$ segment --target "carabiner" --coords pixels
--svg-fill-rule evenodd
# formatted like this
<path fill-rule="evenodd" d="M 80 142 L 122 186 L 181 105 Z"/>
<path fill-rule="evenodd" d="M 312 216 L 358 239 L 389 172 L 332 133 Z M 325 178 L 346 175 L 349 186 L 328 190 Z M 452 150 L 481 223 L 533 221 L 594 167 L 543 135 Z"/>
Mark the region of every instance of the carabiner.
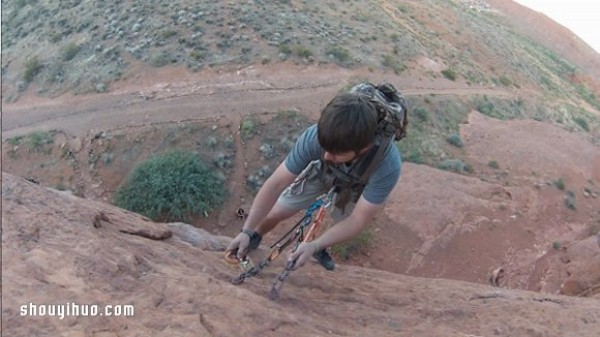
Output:
<path fill-rule="evenodd" d="M 328 208 L 331 204 L 334 196 L 336 192 L 336 188 L 334 185 L 327 193 L 322 196 L 325 199 L 324 202 L 323 208 Z"/>

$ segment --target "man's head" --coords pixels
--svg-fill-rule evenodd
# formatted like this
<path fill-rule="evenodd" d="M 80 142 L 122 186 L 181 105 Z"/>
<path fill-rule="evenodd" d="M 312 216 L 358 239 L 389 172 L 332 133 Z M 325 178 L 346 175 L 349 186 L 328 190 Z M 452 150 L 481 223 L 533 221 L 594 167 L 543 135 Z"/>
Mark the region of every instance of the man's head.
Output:
<path fill-rule="evenodd" d="M 376 109 L 367 96 L 356 93 L 346 93 L 335 96 L 324 109 L 321 114 L 318 124 L 318 140 L 321 146 L 326 151 L 324 159 L 335 163 L 341 163 L 349 161 L 363 153 L 368 149 L 375 139 L 378 120 Z"/>

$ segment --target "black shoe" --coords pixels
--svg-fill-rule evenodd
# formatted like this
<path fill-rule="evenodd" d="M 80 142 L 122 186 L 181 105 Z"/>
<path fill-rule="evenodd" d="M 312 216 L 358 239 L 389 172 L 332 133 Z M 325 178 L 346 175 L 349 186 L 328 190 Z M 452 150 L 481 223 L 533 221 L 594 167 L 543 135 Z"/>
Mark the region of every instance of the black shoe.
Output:
<path fill-rule="evenodd" d="M 333 260 L 329 254 L 325 249 L 323 249 L 314 253 L 313 256 L 326 270 L 333 271 L 335 267 L 335 264 Z"/>

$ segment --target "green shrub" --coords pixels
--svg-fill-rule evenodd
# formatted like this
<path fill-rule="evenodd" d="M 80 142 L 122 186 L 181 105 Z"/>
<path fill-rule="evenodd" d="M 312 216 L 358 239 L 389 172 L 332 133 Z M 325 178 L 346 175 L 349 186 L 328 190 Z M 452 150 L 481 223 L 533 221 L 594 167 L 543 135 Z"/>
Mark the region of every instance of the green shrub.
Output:
<path fill-rule="evenodd" d="M 27 137 L 27 145 L 29 149 L 37 151 L 41 151 L 46 144 L 52 144 L 54 140 L 52 133 L 40 131 L 30 133 Z"/>
<path fill-rule="evenodd" d="M 413 109 L 412 113 L 417 117 L 418 121 L 422 122 L 426 122 L 429 118 L 428 111 L 424 108 L 420 106 L 419 106 L 414 109 Z"/>
<path fill-rule="evenodd" d="M 477 110 L 483 114 L 493 118 L 501 119 L 501 120 L 505 119 L 503 115 L 495 109 L 494 105 L 492 102 L 485 100 L 481 100 L 476 102 L 476 110 Z"/>
<path fill-rule="evenodd" d="M 386 54 L 382 56 L 382 65 L 389 68 L 393 69 L 395 74 L 399 74 L 406 69 L 406 66 L 401 62 L 397 56 L 388 54 Z"/>
<path fill-rule="evenodd" d="M 287 44 L 280 44 L 278 47 L 279 52 L 282 53 L 287 54 L 291 54 L 292 52 L 292 51 L 291 47 Z"/>
<path fill-rule="evenodd" d="M 177 31 L 172 29 L 166 28 L 165 28 L 158 31 L 158 35 L 160 38 L 167 39 L 176 35 L 177 35 Z"/>
<path fill-rule="evenodd" d="M 69 61 L 73 59 L 77 54 L 79 52 L 80 48 L 78 45 L 73 42 L 71 42 L 63 48 L 61 52 L 62 58 L 65 61 Z"/>
<path fill-rule="evenodd" d="M 292 49 L 294 54 L 302 58 L 309 58 L 313 54 L 311 50 L 301 45 L 294 45 Z"/>
<path fill-rule="evenodd" d="M 257 121 L 253 118 L 251 117 L 247 117 L 242 120 L 240 127 L 241 136 L 243 140 L 247 140 L 251 138 L 256 132 Z"/>
<path fill-rule="evenodd" d="M 441 71 L 442 75 L 447 79 L 452 80 L 450 81 L 455 81 L 457 77 L 456 72 L 451 69 L 446 69 Z"/>
<path fill-rule="evenodd" d="M 576 124 L 577 124 L 583 129 L 588 132 L 590 131 L 589 125 L 586 119 L 585 119 L 581 117 L 576 117 L 573 119 Z"/>
<path fill-rule="evenodd" d="M 567 194 L 564 200 L 565 200 L 565 206 L 570 209 L 572 210 L 576 210 L 576 197 L 574 192 L 572 191 L 567 191 Z"/>
<path fill-rule="evenodd" d="M 507 77 L 505 76 L 501 76 L 499 79 L 499 81 L 502 85 L 506 87 L 510 87 L 512 85 L 512 81 Z"/>
<path fill-rule="evenodd" d="M 331 249 L 333 254 L 337 255 L 344 260 L 348 260 L 352 255 L 359 253 L 367 253 L 370 248 L 372 247 L 374 239 L 374 234 L 371 228 L 365 228 L 359 235 L 347 242 L 335 245 Z"/>
<path fill-rule="evenodd" d="M 488 163 L 488 166 L 494 169 L 499 169 L 499 163 L 495 160 L 493 160 Z"/>
<path fill-rule="evenodd" d="M 462 173 L 472 171 L 472 169 L 469 169 L 469 166 L 465 164 L 462 160 L 456 159 L 446 159 L 439 164 L 438 167 L 439 168 L 443 170 L 450 171 L 458 173 Z"/>
<path fill-rule="evenodd" d="M 553 185 L 560 190 L 565 190 L 565 183 L 562 177 L 552 183 L 554 184 Z"/>
<path fill-rule="evenodd" d="M 170 56 L 167 51 L 162 51 L 158 54 L 153 56 L 151 60 L 151 64 L 156 67 L 161 67 L 167 65 L 170 61 Z"/>
<path fill-rule="evenodd" d="M 350 56 L 349 51 L 345 48 L 338 46 L 334 46 L 327 50 L 326 54 L 333 56 L 337 61 L 341 63 L 345 63 L 349 60 Z"/>
<path fill-rule="evenodd" d="M 25 65 L 25 69 L 23 77 L 24 81 L 28 83 L 32 81 L 35 76 L 40 72 L 41 68 L 41 66 L 36 55 L 27 59 Z"/>
<path fill-rule="evenodd" d="M 465 145 L 464 144 L 459 134 L 451 134 L 446 138 L 447 142 L 454 146 L 461 148 Z"/>
<path fill-rule="evenodd" d="M 207 54 L 205 51 L 199 50 L 194 50 L 190 53 L 190 57 L 194 60 L 199 61 L 199 60 L 203 60 L 206 58 Z"/>
<path fill-rule="evenodd" d="M 217 175 L 205 166 L 196 153 L 184 151 L 172 151 L 162 154 L 153 156 L 135 168 L 124 184 L 118 188 L 114 199 L 115 205 L 146 216 L 154 220 L 169 221 L 188 221 L 191 215 L 206 214 L 225 201 L 225 188 L 222 180 L 218 179 Z"/>

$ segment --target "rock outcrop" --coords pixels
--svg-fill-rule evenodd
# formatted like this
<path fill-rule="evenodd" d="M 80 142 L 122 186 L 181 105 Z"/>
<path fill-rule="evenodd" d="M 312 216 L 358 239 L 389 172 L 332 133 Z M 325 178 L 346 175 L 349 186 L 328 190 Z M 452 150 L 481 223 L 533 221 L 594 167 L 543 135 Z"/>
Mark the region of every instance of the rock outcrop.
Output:
<path fill-rule="evenodd" d="M 235 287 L 229 280 L 239 272 L 236 267 L 223 262 L 223 250 L 228 240 L 188 225 L 154 223 L 143 217 L 108 205 L 83 199 L 40 186 L 3 172 L 2 180 L 2 335 L 19 336 L 320 336 L 328 335 L 343 336 L 597 336 L 600 332 L 600 302 L 592 298 L 580 298 L 501 289 L 466 282 L 409 277 L 387 272 L 342 265 L 333 272 L 327 272 L 314 263 L 292 273 L 286 282 L 278 301 L 271 301 L 266 296 L 276 275 L 282 270 L 282 261 L 276 261 L 259 275 Z"/>

